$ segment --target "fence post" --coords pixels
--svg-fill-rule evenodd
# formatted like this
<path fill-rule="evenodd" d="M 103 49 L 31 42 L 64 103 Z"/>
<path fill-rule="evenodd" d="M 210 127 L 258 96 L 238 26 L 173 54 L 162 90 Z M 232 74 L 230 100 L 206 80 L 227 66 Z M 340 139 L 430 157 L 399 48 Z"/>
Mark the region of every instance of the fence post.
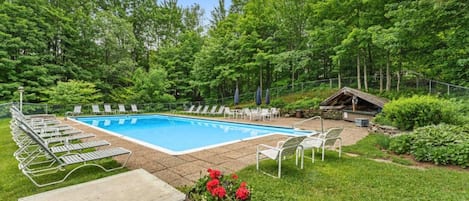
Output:
<path fill-rule="evenodd" d="M 431 94 L 432 89 L 431 80 L 429 80 L 429 94 Z"/>
<path fill-rule="evenodd" d="M 304 92 L 304 83 L 302 81 L 301 86 L 301 92 Z"/>
<path fill-rule="evenodd" d="M 451 85 L 447 84 L 447 94 L 449 97 L 450 93 L 450 86 Z"/>
<path fill-rule="evenodd" d="M 332 79 L 329 79 L 330 88 L 332 89 L 333 86 Z"/>

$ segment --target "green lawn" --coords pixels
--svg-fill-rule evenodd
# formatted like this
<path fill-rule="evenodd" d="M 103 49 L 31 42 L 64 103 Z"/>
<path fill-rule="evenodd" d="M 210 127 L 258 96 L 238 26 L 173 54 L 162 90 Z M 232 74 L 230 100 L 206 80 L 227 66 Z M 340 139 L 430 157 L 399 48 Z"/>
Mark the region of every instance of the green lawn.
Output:
<path fill-rule="evenodd" d="M 253 200 L 345 200 L 349 201 L 354 200 L 360 201 L 367 200 L 390 200 L 400 201 L 407 200 L 411 201 L 418 200 L 445 200 L 458 201 L 469 200 L 469 170 L 453 170 L 443 167 L 437 167 L 421 170 L 400 165 L 377 162 L 367 158 L 386 158 L 394 160 L 394 156 L 384 153 L 375 146 L 382 137 L 378 135 L 371 135 L 357 144 L 344 149 L 349 152 L 353 152 L 362 155 L 358 157 L 352 157 L 346 156 L 339 159 L 337 152 L 327 151 L 325 161 L 320 161 L 319 153 L 314 164 L 309 160 L 305 158 L 305 170 L 300 170 L 295 167 L 294 160 L 290 159 L 283 163 L 282 179 L 274 179 L 256 171 L 255 166 L 248 167 L 239 172 L 240 179 L 245 180 L 252 188 Z M 263 161 L 260 166 L 275 174 L 276 168 L 274 161 Z"/>
<path fill-rule="evenodd" d="M 107 173 L 96 167 L 88 167 L 82 168 L 74 173 L 64 182 L 60 184 L 39 188 L 37 187 L 25 176 L 21 172 L 18 168 L 18 161 L 13 157 L 13 153 L 17 150 L 17 146 L 13 141 L 11 137 L 9 125 L 10 119 L 0 119 L 0 172 L 1 176 L 0 181 L 0 200 L 4 201 L 13 200 L 18 200 L 18 198 L 23 197 L 58 188 L 84 182 L 126 171 L 125 169 L 114 171 Z"/>
<path fill-rule="evenodd" d="M 337 153 L 332 151 L 327 152 L 325 162 L 321 161 L 318 153 L 317 160 L 313 165 L 309 159 L 305 159 L 305 170 L 298 170 L 294 164 L 294 159 L 289 159 L 283 163 L 282 179 L 275 179 L 255 171 L 255 166 L 250 166 L 238 172 L 240 179 L 248 182 L 252 192 L 252 201 L 289 200 L 355 200 L 359 201 L 366 200 L 394 200 L 398 201 L 407 200 L 448 200 L 455 201 L 469 200 L 469 170 L 453 170 L 442 167 L 436 167 L 423 170 L 414 169 L 399 165 L 376 162 L 368 158 L 391 158 L 388 153 L 383 153 L 374 145 L 381 139 L 375 135 L 371 135 L 357 144 L 344 148 L 347 152 L 358 153 L 360 157 L 351 157 L 345 156 L 339 159 Z M 106 173 L 97 168 L 84 168 L 76 172 L 65 183 L 42 188 L 35 187 L 17 168 L 17 162 L 11 154 L 18 148 L 11 139 L 9 127 L 9 119 L 1 119 L 0 124 L 0 142 L 1 146 L 0 159 L 0 172 L 2 176 L 0 180 L 0 200 L 15 200 L 22 197 L 61 187 L 96 179 L 121 172 L 125 170 Z M 274 161 L 263 161 L 260 167 L 275 174 L 276 168 Z"/>

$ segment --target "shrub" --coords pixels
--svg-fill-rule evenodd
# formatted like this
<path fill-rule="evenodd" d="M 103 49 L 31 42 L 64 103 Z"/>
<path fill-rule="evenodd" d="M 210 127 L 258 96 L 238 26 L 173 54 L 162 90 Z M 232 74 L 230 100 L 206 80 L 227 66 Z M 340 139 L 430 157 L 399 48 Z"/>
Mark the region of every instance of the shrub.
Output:
<path fill-rule="evenodd" d="M 210 174 L 199 179 L 189 192 L 187 197 L 195 201 L 202 200 L 206 201 L 225 200 L 233 201 L 237 200 L 242 201 L 250 200 L 251 196 L 251 193 L 248 186 L 247 186 L 246 182 L 241 182 L 236 174 L 233 174 L 230 176 L 223 175 L 219 170 L 209 169 L 206 171 Z"/>
<path fill-rule="evenodd" d="M 280 99 L 276 99 L 271 102 L 271 106 L 277 108 L 284 108 L 286 104 L 284 100 Z"/>
<path fill-rule="evenodd" d="M 307 97 L 302 99 L 286 105 L 285 108 L 285 109 L 289 110 L 304 109 L 319 109 L 319 105 L 322 101 L 321 99 L 317 98 L 307 98 Z"/>
<path fill-rule="evenodd" d="M 445 123 L 452 124 L 461 122 L 458 118 L 459 114 L 455 103 L 451 101 L 431 96 L 414 96 L 410 98 L 402 98 L 390 102 L 385 105 L 381 114 L 374 120 L 380 123 L 392 123 L 392 125 L 404 130 L 410 130 L 414 128 L 430 125 L 436 125 L 440 123 Z"/>
<path fill-rule="evenodd" d="M 448 164 L 457 165 L 465 168 L 469 166 L 469 125 L 462 126 L 454 125 L 441 124 L 436 126 L 434 125 L 418 128 L 412 133 L 392 138 L 389 149 L 398 154 L 409 153 L 413 155 L 417 161 L 432 162 L 436 164 L 444 165 Z"/>
<path fill-rule="evenodd" d="M 410 152 L 412 140 L 413 136 L 408 134 L 405 134 L 391 138 L 391 140 L 389 144 L 389 149 L 395 153 L 398 154 L 409 154 Z"/>

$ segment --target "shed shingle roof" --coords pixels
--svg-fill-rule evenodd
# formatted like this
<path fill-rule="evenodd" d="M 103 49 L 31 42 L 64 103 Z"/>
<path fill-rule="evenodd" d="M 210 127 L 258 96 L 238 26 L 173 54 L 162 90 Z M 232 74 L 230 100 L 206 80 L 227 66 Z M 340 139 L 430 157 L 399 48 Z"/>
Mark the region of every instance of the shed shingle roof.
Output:
<path fill-rule="evenodd" d="M 355 96 L 366 101 L 375 105 L 381 108 L 383 108 L 384 104 L 388 102 L 388 100 L 384 98 L 381 98 L 359 90 L 347 87 L 343 87 L 343 88 L 322 102 L 321 101 L 320 106 L 330 106 L 330 105 L 335 103 L 335 101 L 338 97 L 346 95 L 347 96 Z"/>

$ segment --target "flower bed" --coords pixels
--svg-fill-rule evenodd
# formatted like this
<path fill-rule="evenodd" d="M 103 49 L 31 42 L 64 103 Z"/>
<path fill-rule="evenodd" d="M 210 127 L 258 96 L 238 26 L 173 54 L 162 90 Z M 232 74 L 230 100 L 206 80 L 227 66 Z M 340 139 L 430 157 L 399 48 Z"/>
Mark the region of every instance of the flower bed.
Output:
<path fill-rule="evenodd" d="M 233 174 L 229 176 L 223 175 L 219 170 L 209 169 L 207 171 L 209 174 L 199 179 L 195 185 L 191 189 L 187 195 L 187 198 L 194 201 L 222 201 L 248 201 L 251 197 L 251 193 L 246 183 L 239 180 L 237 175 Z"/>

